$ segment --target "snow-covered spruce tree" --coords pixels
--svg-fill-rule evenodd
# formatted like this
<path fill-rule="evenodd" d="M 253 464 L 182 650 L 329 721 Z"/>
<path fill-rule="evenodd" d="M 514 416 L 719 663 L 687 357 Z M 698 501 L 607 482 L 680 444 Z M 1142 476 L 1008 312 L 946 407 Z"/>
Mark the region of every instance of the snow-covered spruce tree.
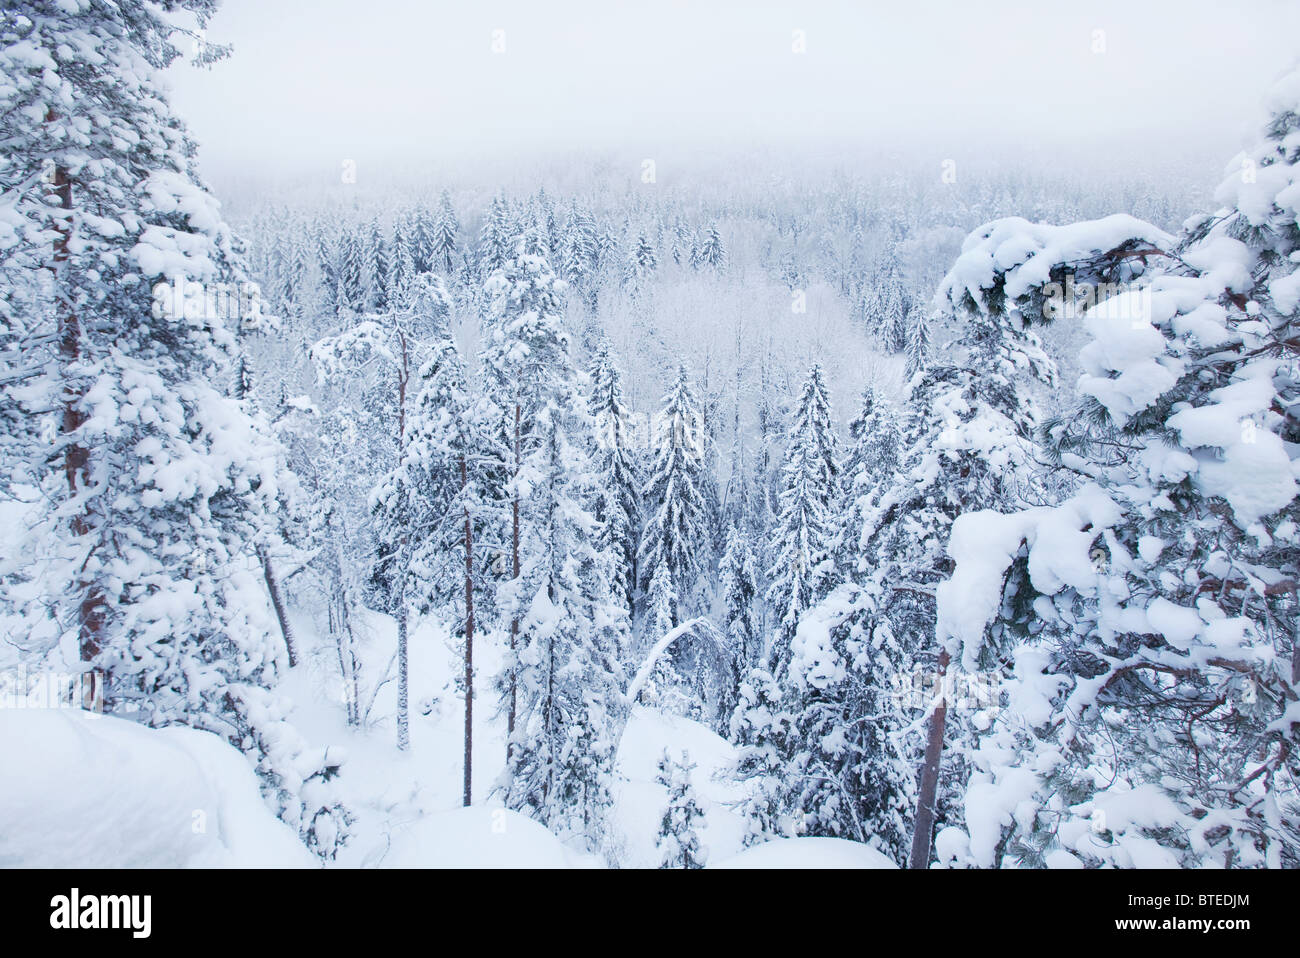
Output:
<path fill-rule="evenodd" d="M 789 719 L 781 755 L 785 770 L 769 800 L 785 814 L 797 816 L 802 833 L 842 837 L 868 842 L 900 862 L 906 855 L 914 757 L 896 737 L 906 723 L 889 691 L 908 659 L 883 611 L 880 580 L 864 587 L 849 582 L 823 598 L 811 589 L 817 580 L 810 581 L 802 607 L 786 618 L 771 660 L 777 666 L 783 704 Z M 851 525 L 838 543 L 850 574 L 859 566 L 856 536 L 874 507 L 874 480 L 890 477 L 895 428 L 871 390 L 864 396 L 864 408 L 851 429 L 855 442 L 849 459 L 860 475 L 847 505 L 818 496 L 803 498 L 813 504 L 804 513 L 819 518 L 800 539 L 786 535 L 794 502 L 792 476 L 833 477 L 834 446 L 798 438 L 829 434 L 829 411 L 825 409 L 824 391 L 805 385 L 795 422 L 820 423 L 819 427 L 797 426 L 786 464 L 787 489 L 783 502 L 780 542 L 821 542 L 820 559 L 804 567 L 815 570 L 835 550 L 834 509 Z M 796 564 L 777 558 L 771 576 Z M 804 480 L 805 489 L 825 487 L 825 477 L 820 484 Z"/>
<path fill-rule="evenodd" d="M 586 507 L 599 493 L 588 454 L 592 444 L 592 423 L 581 403 L 562 317 L 563 287 L 544 258 L 523 254 L 522 247 L 487 283 L 490 305 L 481 359 L 494 402 L 508 414 L 515 466 L 507 484 L 511 502 L 512 580 L 499 588 L 503 613 L 511 619 L 511 646 L 499 682 L 509 726 L 507 767 L 501 785 L 508 806 L 527 813 L 560 834 L 579 834 L 595 849 L 602 841 L 616 744 L 627 716 L 621 691 L 627 615 L 610 594 L 615 558 L 595 548 L 600 526 Z"/>
<path fill-rule="evenodd" d="M 339 245 L 328 224 L 322 220 L 316 223 L 314 228 L 316 261 L 320 276 L 320 289 L 322 301 L 329 314 L 337 314 L 345 305 L 340 292 Z"/>
<path fill-rule="evenodd" d="M 513 213 L 503 195 L 497 195 L 490 203 L 481 229 L 477 257 L 477 264 L 480 276 L 485 282 L 496 271 L 504 268 L 514 254 L 518 231 L 515 226 Z"/>
<path fill-rule="evenodd" d="M 891 352 L 901 352 L 907 349 L 907 331 L 911 307 L 898 262 L 898 249 L 891 244 L 885 252 L 884 263 L 880 268 L 879 307 L 880 325 L 878 331 L 881 343 Z"/>
<path fill-rule="evenodd" d="M 597 286 L 596 279 L 599 262 L 599 242 L 595 221 L 590 213 L 577 205 L 571 205 L 561 237 L 559 267 L 562 278 L 580 295 L 590 311 L 595 312 L 597 301 Z"/>
<path fill-rule="evenodd" d="M 770 670 L 780 681 L 789 660 L 789 644 L 802 613 L 828 592 L 834 578 L 832 548 L 834 536 L 833 517 L 839 494 L 839 470 L 836 441 L 829 400 L 820 364 L 815 364 L 802 387 L 791 425 L 782 470 L 779 523 L 773 533 L 773 561 L 768 573 L 769 584 L 766 597 L 779 621 L 770 655 Z"/>
<path fill-rule="evenodd" d="M 901 864 L 910 846 L 916 755 L 902 731 L 911 719 L 899 707 L 898 695 L 904 683 L 899 667 L 909 658 L 879 609 L 876 590 L 869 592 L 847 582 L 801 616 L 782 693 L 791 720 L 777 805 L 798 817 L 801 834 L 838 837 L 868 843 Z"/>
<path fill-rule="evenodd" d="M 438 211 L 434 223 L 430 254 L 434 265 L 451 277 L 453 270 L 453 259 L 458 249 L 459 222 L 448 192 L 444 190 L 441 195 Z"/>
<path fill-rule="evenodd" d="M 859 543 L 866 517 L 872 510 L 881 486 L 892 479 L 898 464 L 901 441 L 902 409 L 884 399 L 872 384 L 863 390 L 858 415 L 848 424 L 849 444 L 842 463 L 842 500 L 840 505 L 835 552 L 838 566 L 845 576 L 856 579 L 857 575 L 868 571 L 864 564 L 871 558 L 863 554 Z"/>
<path fill-rule="evenodd" d="M 709 227 L 697 253 L 699 264 L 708 267 L 716 272 L 721 271 L 726 265 L 726 255 L 719 231 L 716 227 Z"/>
<path fill-rule="evenodd" d="M 631 432 L 633 427 L 632 415 L 623 398 L 621 373 L 610 354 L 608 343 L 602 340 L 591 363 L 588 407 L 594 425 L 595 443 L 593 459 L 600 490 L 594 506 L 595 518 L 603 524 L 598 547 L 615 558 L 616 566 L 611 592 L 631 613 L 637 582 L 637 548 L 641 522 L 640 503 L 641 484 Z"/>
<path fill-rule="evenodd" d="M 643 588 L 647 590 L 660 566 L 666 566 L 669 583 L 676 598 L 672 610 L 672 624 L 676 626 L 695 612 L 702 553 L 711 537 L 710 529 L 705 528 L 706 505 L 701 494 L 703 461 L 703 424 L 686 367 L 681 364 L 673 385 L 665 397 L 657 423 L 656 458 L 643 492 L 648 513 L 639 548 L 638 568 Z"/>
<path fill-rule="evenodd" d="M 28 549 L 0 565 L 1 597 L 51 659 L 61 654 L 103 673 L 103 709 L 153 725 L 185 724 L 217 733 L 255 761 L 267 796 L 315 852 L 329 858 L 346 838 L 348 815 L 332 794 L 339 757 L 308 747 L 284 719 L 288 704 L 271 691 L 286 656 L 257 578 L 256 543 L 274 535 L 280 450 L 227 387 L 234 379 L 242 276 L 219 206 L 196 181 L 193 145 L 163 94 L 158 74 L 179 56 L 171 14 L 184 11 L 202 26 L 216 9 L 215 2 L 178 2 L 165 5 L 33 2 L 0 12 L 0 93 L 5 158 L 0 167 L 0 301 L 12 304 L 15 290 L 35 308 L 16 323 L 11 310 L 3 310 L 4 409 L 20 410 L 56 438 L 52 445 L 20 430 L 2 484 L 40 489 Z M 208 60 L 224 51 L 205 46 Z"/>
<path fill-rule="evenodd" d="M 723 605 L 723 629 L 727 637 L 733 665 L 733 681 L 737 687 L 750 670 L 761 664 L 764 648 L 764 641 L 761 626 L 761 601 L 757 550 L 742 520 L 731 522 L 728 528 L 726 544 L 719 568 L 719 590 Z"/>
<path fill-rule="evenodd" d="M 642 232 L 630 246 L 628 256 L 624 271 L 623 284 L 635 293 L 640 290 L 657 269 L 658 261 L 657 253 L 647 237 Z"/>
<path fill-rule="evenodd" d="M 981 313 L 1002 317 L 1014 311 L 1050 321 L 1075 304 L 1059 302 L 1067 279 L 1089 293 L 1083 320 L 1094 340 L 1081 352 L 1080 408 L 1044 429 L 1048 451 L 1081 476 L 1082 488 L 1060 506 L 959 519 L 950 548 L 957 570 L 940 592 L 939 634 L 955 657 L 975 661 L 990 645 L 1015 643 L 1008 708 L 974 761 L 961 841 L 974 865 L 1257 867 L 1297 866 L 1297 807 L 1290 784 L 1296 776 L 1297 618 L 1297 405 L 1300 389 L 1295 363 L 1300 283 L 1300 70 L 1283 79 L 1270 94 L 1271 115 L 1258 146 L 1235 159 L 1216 195 L 1222 209 L 1190 221 L 1179 239 L 1124 215 L 1059 228 L 1006 219 L 980 229 L 944 283 L 948 296 Z M 982 251 L 1014 246 L 1022 255 L 976 264 Z M 1013 795 L 1017 814 L 1002 816 Z"/>
<path fill-rule="evenodd" d="M 345 228 L 339 237 L 338 271 L 339 294 L 342 304 L 352 311 L 359 313 L 366 310 L 368 297 L 364 245 L 364 237 L 358 228 Z"/>
<path fill-rule="evenodd" d="M 928 366 L 931 358 L 931 339 L 930 320 L 919 310 L 913 317 L 907 332 L 905 375 L 909 383 Z"/>
<path fill-rule="evenodd" d="M 789 790 L 783 780 L 788 773 L 788 760 L 791 754 L 792 716 L 785 706 L 781 690 L 769 672 L 759 667 L 751 670 L 740 685 L 737 705 L 730 719 L 730 739 L 737 747 L 737 758 L 733 776 L 743 784 L 744 793 L 737 807 L 747 826 L 742 841 L 747 846 L 788 834 L 792 831 L 788 800 Z"/>
<path fill-rule="evenodd" d="M 417 275 L 415 255 L 415 237 L 416 227 L 409 215 L 400 215 L 395 217 L 393 246 L 389 261 L 389 272 L 387 278 L 387 300 L 390 305 L 404 300 Z"/>
<path fill-rule="evenodd" d="M 407 291 L 405 297 L 384 314 L 371 314 L 339 334 L 321 339 L 311 350 L 319 381 L 342 397 L 345 434 L 362 435 L 375 451 L 360 475 L 378 486 L 392 469 L 400 467 L 406 452 L 408 411 L 415 398 L 414 381 L 431 342 L 440 345 L 445 339 L 451 300 L 439 277 L 422 273 Z M 376 538 L 374 601 L 397 620 L 398 701 L 396 721 L 398 749 L 409 748 L 408 601 L 406 551 L 391 540 Z"/>
<path fill-rule="evenodd" d="M 933 766 L 933 790 L 924 793 L 910 770 L 922 761 L 922 741 L 915 731 L 903 734 L 937 700 L 935 682 L 923 680 L 913 695 L 918 675 L 930 680 L 946 668 L 934 647 L 934 589 L 950 570 L 944 548 L 954 518 L 971 509 L 1022 504 L 1035 487 L 1035 467 L 1030 436 L 1036 417 L 1010 373 L 1033 359 L 1048 374 L 1050 369 L 1033 339 L 972 323 L 963 345 L 952 354 L 960 364 L 929 369 L 914 385 L 897 468 L 877 477 L 870 472 L 879 462 L 862 447 L 878 430 L 892 430 L 875 403 L 858 422 L 854 455 L 860 475 L 842 510 L 846 526 L 839 546 L 849 580 L 805 614 L 794 636 L 783 690 L 794 726 L 789 762 L 799 773 L 786 778 L 798 791 L 782 801 L 801 810 L 810 829 L 874 842 L 902 863 L 912 831 L 913 794 L 942 822 L 950 821 L 965 772 L 964 755 L 985 711 L 967 708 L 953 718 L 946 764 Z M 927 840 L 932 829 L 921 820 Z"/>
<path fill-rule="evenodd" d="M 409 210 L 409 221 L 411 225 L 411 232 L 413 263 L 416 273 L 435 272 L 442 266 L 435 259 L 433 253 L 435 238 L 434 223 L 427 209 L 420 204 Z"/>
<path fill-rule="evenodd" d="M 683 750 L 681 761 L 675 760 L 666 749 L 658 764 L 656 782 L 667 790 L 668 798 L 661 821 L 657 845 L 661 852 L 661 868 L 703 868 L 707 860 L 707 851 L 702 848 L 697 830 L 697 820 L 703 817 L 703 811 L 696 798 L 690 774 L 697 767 L 689 762 L 689 754 Z"/>
<path fill-rule="evenodd" d="M 366 288 L 365 309 L 375 312 L 383 312 L 388 308 L 389 302 L 388 284 L 389 266 L 389 252 L 379 220 L 376 218 L 371 221 L 366 238 L 364 271 Z"/>

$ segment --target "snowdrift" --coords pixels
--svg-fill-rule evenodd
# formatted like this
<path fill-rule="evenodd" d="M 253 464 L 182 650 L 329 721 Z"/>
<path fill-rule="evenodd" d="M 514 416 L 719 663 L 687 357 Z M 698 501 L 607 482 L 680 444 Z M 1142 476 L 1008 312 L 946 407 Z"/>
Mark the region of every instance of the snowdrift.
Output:
<path fill-rule="evenodd" d="M 376 863 L 381 867 L 442 868 L 545 868 L 598 867 L 598 860 L 571 851 L 553 834 L 540 824 L 520 814 L 506 809 L 477 806 L 432 814 L 393 831 L 391 850 Z"/>
<path fill-rule="evenodd" d="M 134 868 L 139 867 L 315 867 L 318 862 L 289 827 L 278 820 L 260 795 L 256 775 L 244 756 L 211 733 L 180 727 L 153 730 L 124 720 L 73 709 L 0 709 L 0 853 L 0 867 Z"/>

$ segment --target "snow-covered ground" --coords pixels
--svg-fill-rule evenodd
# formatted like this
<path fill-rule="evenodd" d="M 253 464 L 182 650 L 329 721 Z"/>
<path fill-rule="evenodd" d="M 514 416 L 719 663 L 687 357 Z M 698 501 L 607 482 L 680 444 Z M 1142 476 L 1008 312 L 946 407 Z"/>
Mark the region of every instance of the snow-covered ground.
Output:
<path fill-rule="evenodd" d="M 318 862 L 261 799 L 255 774 L 244 757 L 210 733 L 177 727 L 153 731 L 121 719 L 64 708 L 0 708 L 0 822 L 0 866 L 107 867 L 261 866 L 312 867 Z M 281 689 L 296 701 L 292 722 L 315 744 L 341 748 L 348 753 L 341 779 L 343 797 L 356 816 L 351 840 L 332 867 L 603 867 L 604 858 L 567 845 L 539 824 L 502 806 L 490 793 L 504 763 L 504 730 L 487 683 L 499 657 L 491 640 L 480 642 L 474 761 L 474 806 L 461 808 L 463 711 L 453 683 L 461 664 L 444 631 L 427 622 L 413 630 L 411 648 L 412 749 L 399 753 L 393 723 L 396 683 L 381 686 L 364 729 L 348 728 L 337 682 L 331 682 L 330 649 L 313 643 L 309 618 L 297 620 L 306 647 L 302 663 L 286 677 Z M 830 839 L 785 839 L 742 852 L 743 824 L 733 807 L 739 792 L 726 773 L 734 758 L 733 746 L 699 723 L 640 706 L 634 709 L 619 746 L 614 809 L 611 813 L 609 863 L 624 867 L 657 867 L 660 857 L 655 841 L 668 792 L 654 780 L 665 748 L 694 762 L 693 782 L 705 815 L 698 832 L 713 867 L 894 867 L 867 846 Z M 368 676 L 382 675 L 395 641 L 394 623 L 375 613 L 364 623 L 369 636 L 360 653 Z"/>
<path fill-rule="evenodd" d="M 0 867 L 36 866 L 93 868 L 132 867 L 239 866 L 313 867 L 317 862 L 289 827 L 280 822 L 261 798 L 254 770 L 240 753 L 210 733 L 180 727 L 152 730 L 124 720 L 69 708 L 0 708 L 0 805 Z"/>

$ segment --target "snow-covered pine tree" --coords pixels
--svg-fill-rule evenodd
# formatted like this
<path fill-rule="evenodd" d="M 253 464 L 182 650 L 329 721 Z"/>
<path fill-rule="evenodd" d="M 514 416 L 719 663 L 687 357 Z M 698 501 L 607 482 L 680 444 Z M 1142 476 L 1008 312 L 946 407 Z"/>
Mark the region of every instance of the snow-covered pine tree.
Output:
<path fill-rule="evenodd" d="M 248 754 L 280 816 L 320 855 L 331 858 L 347 836 L 348 815 L 329 785 L 341 765 L 326 749 L 311 750 L 284 718 L 288 705 L 272 691 L 286 658 L 257 577 L 256 544 L 274 535 L 281 452 L 257 418 L 226 390 L 236 373 L 237 332 L 249 318 L 234 241 L 217 203 L 199 184 L 193 162 L 195 149 L 163 93 L 161 74 L 180 54 L 173 39 L 189 30 L 170 18 L 179 11 L 202 28 L 217 6 L 208 0 L 157 5 L 35 2 L 0 12 L 0 126 L 5 143 L 0 264 L 3 409 L 22 411 L 39 429 L 8 434 L 3 486 L 39 489 L 24 550 L 0 564 L 0 603 L 26 631 L 28 645 L 62 671 L 60 646 L 87 670 L 101 670 L 103 709 L 152 725 L 184 724 L 214 732 Z M 20 318 L 11 310 L 16 297 L 35 307 Z M 220 57 L 222 49 L 208 45 L 204 57 Z"/>
<path fill-rule="evenodd" d="M 1085 300 L 1084 323 L 1093 339 L 1081 352 L 1080 407 L 1044 429 L 1048 453 L 1080 475 L 1081 488 L 1059 506 L 959 518 L 949 549 L 956 571 L 939 593 L 939 634 L 955 660 L 979 661 L 991 647 L 1010 646 L 1009 706 L 972 762 L 963 835 L 972 865 L 1039 864 L 1063 867 L 1296 867 L 1299 808 L 1286 784 L 1296 776 L 1297 618 L 1297 424 L 1292 414 L 1300 395 L 1294 359 L 1300 289 L 1300 77 L 1300 70 L 1282 79 L 1270 95 L 1271 116 L 1257 145 L 1236 158 L 1215 197 L 1222 206 L 1214 215 L 1192 218 L 1179 238 L 1126 215 L 1056 227 L 1008 218 L 973 233 L 942 289 L 953 303 L 1000 324 L 1052 320 L 1073 310 L 1061 297 L 1068 276 L 1076 288 L 1104 292 Z M 1026 250 L 1021 258 L 977 263 L 994 246 Z M 1014 788 L 1018 813 L 1008 822 L 991 814 Z"/>
<path fill-rule="evenodd" d="M 802 613 L 828 592 L 835 578 L 832 548 L 834 539 L 833 514 L 838 501 L 840 468 L 837 459 L 837 444 L 828 396 L 821 365 L 815 363 L 803 385 L 791 425 L 782 471 L 779 520 L 772 534 L 774 560 L 767 574 L 769 583 L 766 597 L 779 621 L 770 656 L 770 670 L 781 681 L 789 659 L 790 643 Z"/>
<path fill-rule="evenodd" d="M 661 868 L 703 868 L 707 860 L 707 851 L 702 848 L 697 829 L 697 820 L 703 817 L 703 811 L 695 795 L 690 773 L 697 767 L 689 761 L 689 752 L 683 751 L 680 761 L 673 758 L 666 748 L 659 762 L 656 782 L 667 790 L 668 798 L 661 820 L 657 845 L 661 851 Z"/>

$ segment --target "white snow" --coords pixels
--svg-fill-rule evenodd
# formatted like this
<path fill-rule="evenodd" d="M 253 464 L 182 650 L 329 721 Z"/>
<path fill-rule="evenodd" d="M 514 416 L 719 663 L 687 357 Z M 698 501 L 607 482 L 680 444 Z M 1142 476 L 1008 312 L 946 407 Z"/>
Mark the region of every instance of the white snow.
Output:
<path fill-rule="evenodd" d="M 391 851 L 369 863 L 383 867 L 452 868 L 538 868 L 599 867 L 599 860 L 572 851 L 542 825 L 518 813 L 499 807 L 473 806 L 434 814 L 393 829 Z"/>
<path fill-rule="evenodd" d="M 775 839 L 752 847 L 730 858 L 708 867 L 727 869 L 776 868 L 783 869 L 897 869 L 897 865 L 880 852 L 862 843 L 828 837 L 800 837 Z"/>
<path fill-rule="evenodd" d="M 0 817 L 0 866 L 101 868 L 142 867 L 315 867 L 318 863 L 288 826 L 280 822 L 262 799 L 254 770 L 243 756 L 210 733 L 179 727 L 154 730 L 127 721 L 70 708 L 0 708 Z"/>

